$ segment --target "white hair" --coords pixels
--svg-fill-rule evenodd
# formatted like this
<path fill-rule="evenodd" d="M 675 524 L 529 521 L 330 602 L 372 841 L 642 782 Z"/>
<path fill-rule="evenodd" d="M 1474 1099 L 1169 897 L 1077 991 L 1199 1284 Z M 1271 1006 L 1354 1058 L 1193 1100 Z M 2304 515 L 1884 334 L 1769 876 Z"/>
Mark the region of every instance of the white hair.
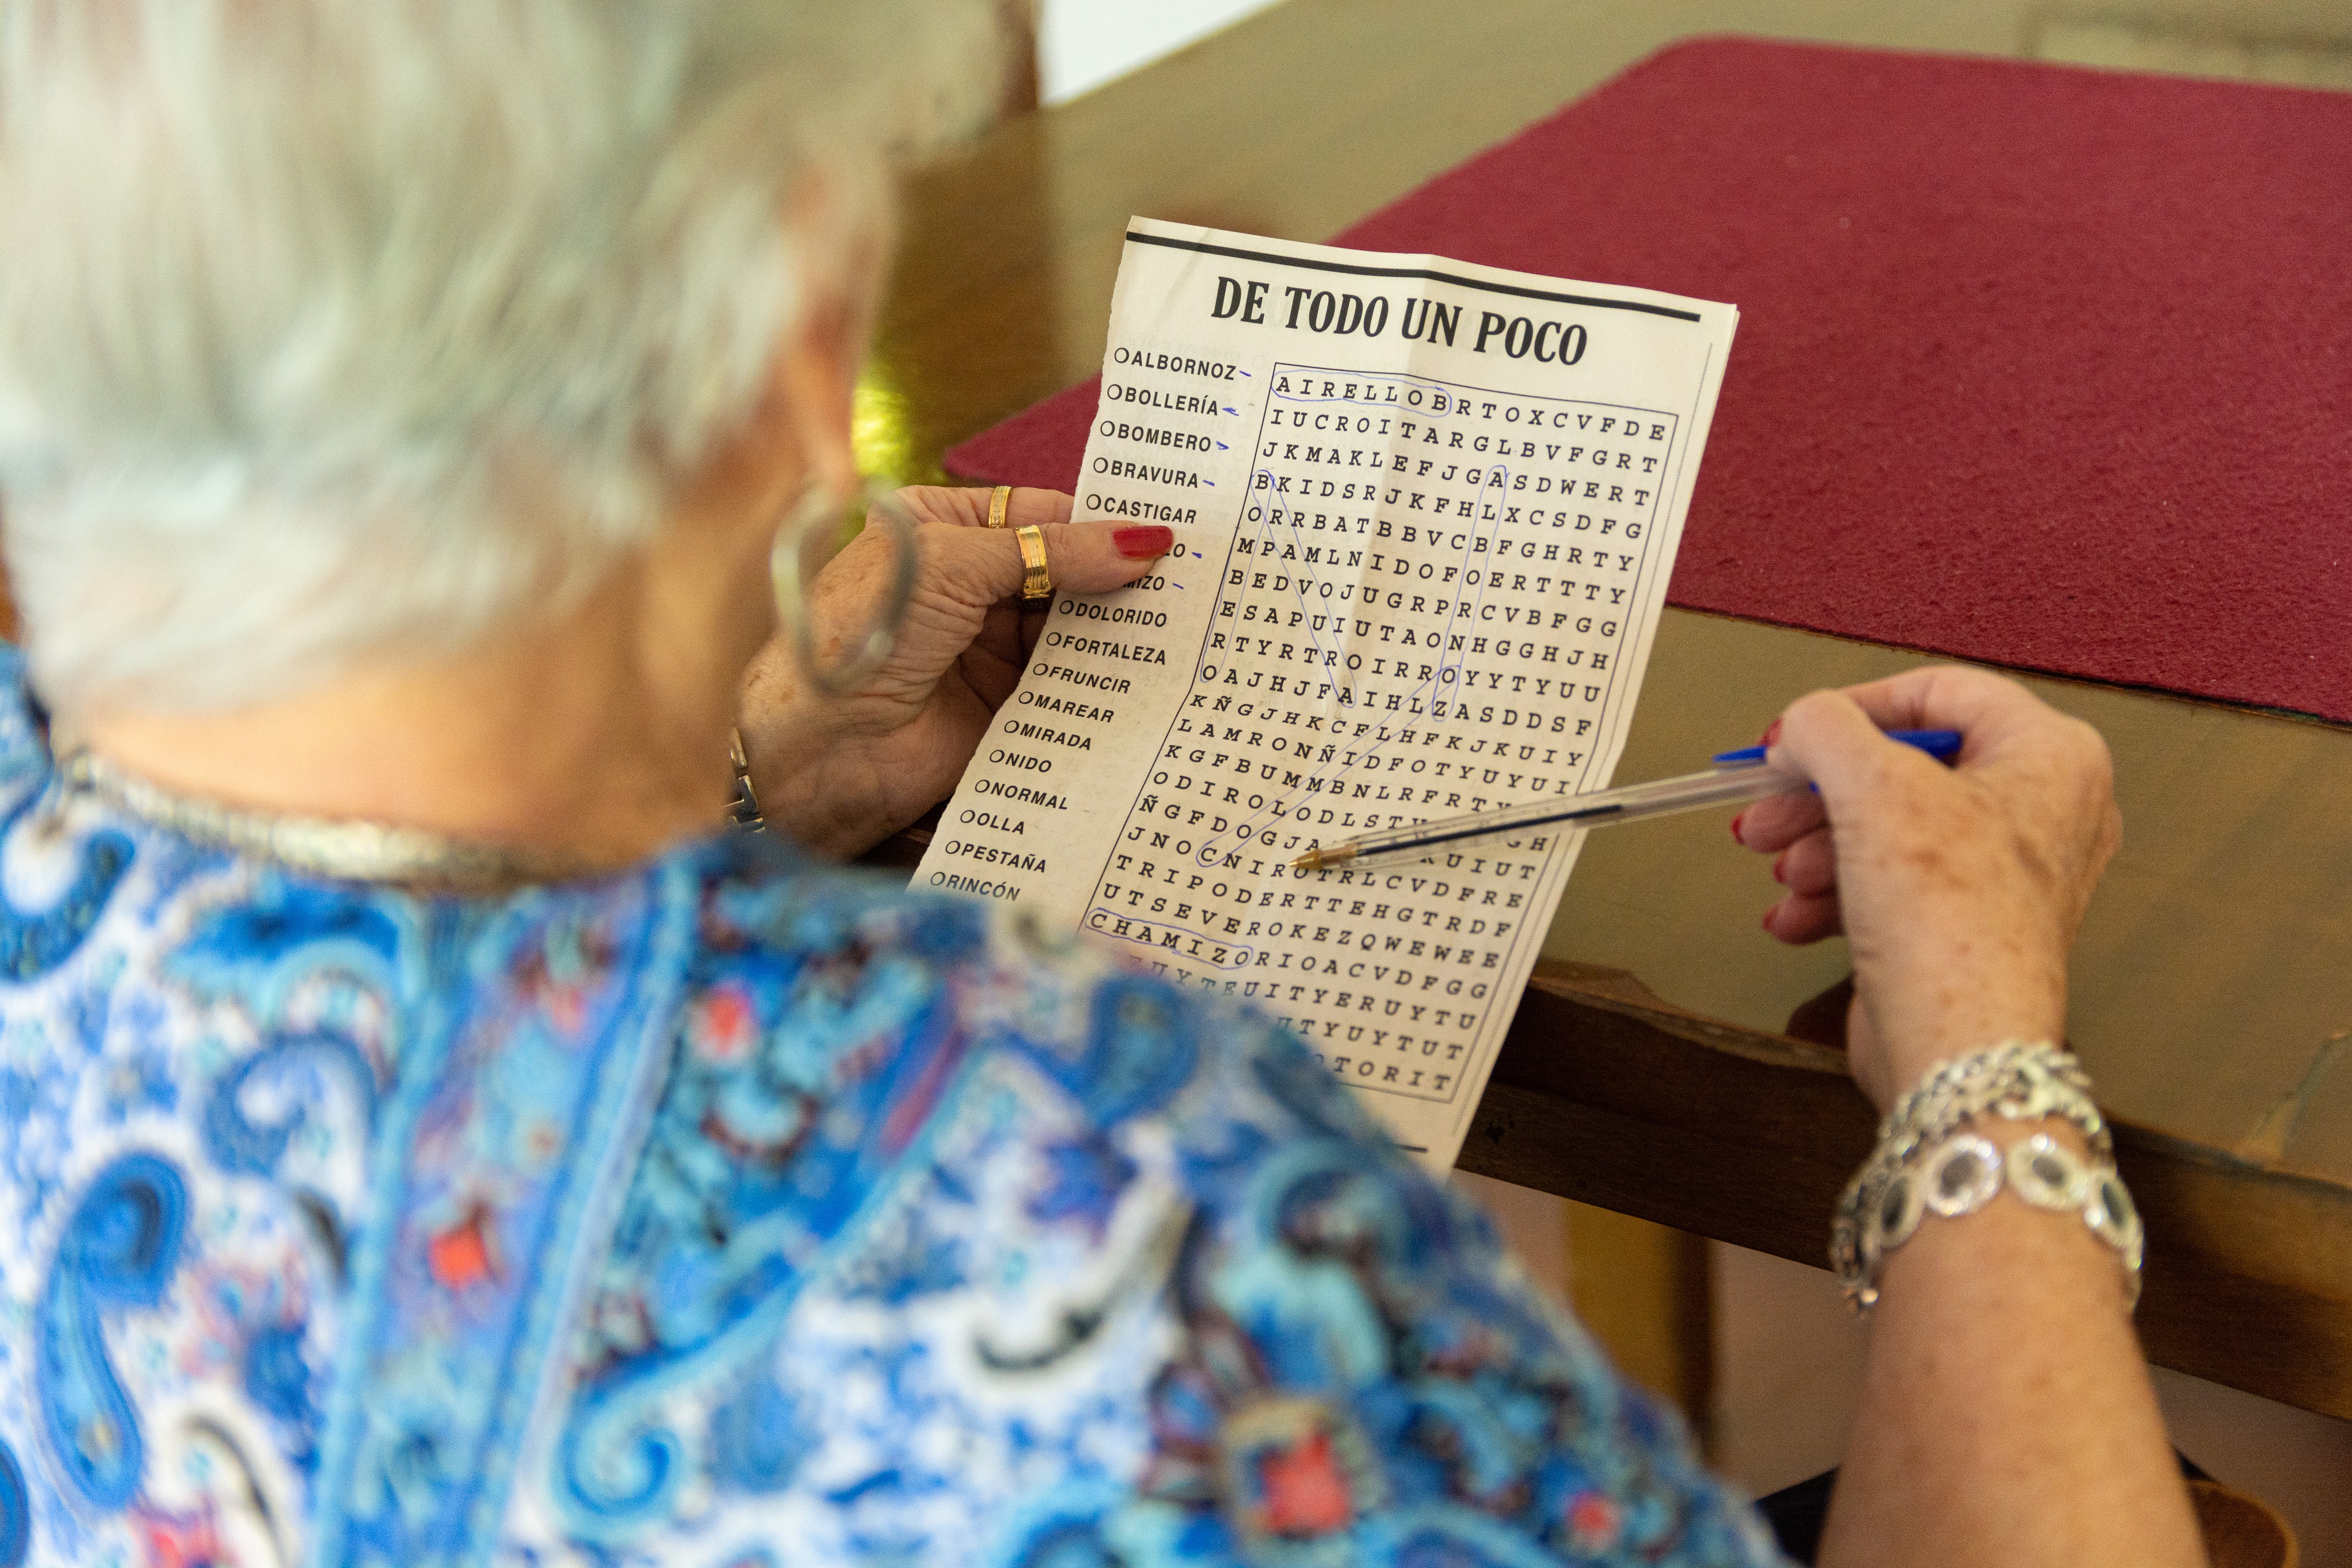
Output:
<path fill-rule="evenodd" d="M 812 303 L 874 286 L 847 275 L 887 219 L 890 158 L 966 127 L 996 97 L 998 49 L 990 0 L 0 0 L 0 478 L 9 563 L 37 686 L 60 706 L 201 710 L 282 696 L 390 649 L 430 655 L 473 642 L 528 607 L 569 603 L 659 530 L 678 478 L 760 405 L 778 349 Z"/>

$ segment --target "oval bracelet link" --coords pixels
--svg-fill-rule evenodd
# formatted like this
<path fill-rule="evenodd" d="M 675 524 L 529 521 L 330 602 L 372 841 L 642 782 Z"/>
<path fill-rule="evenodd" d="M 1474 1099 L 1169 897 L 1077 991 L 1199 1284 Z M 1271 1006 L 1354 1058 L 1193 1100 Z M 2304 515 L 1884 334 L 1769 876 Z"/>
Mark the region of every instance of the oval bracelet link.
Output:
<path fill-rule="evenodd" d="M 2050 1042 L 2010 1041 L 1940 1066 L 1897 1100 L 1880 1124 L 1877 1146 L 1844 1191 L 1832 1225 L 1831 1259 L 1849 1304 L 1865 1315 L 1879 1299 L 1878 1281 L 1886 1255 L 1908 1241 L 1927 1216 L 1958 1218 L 1984 1209 L 2005 1185 L 2035 1209 L 2079 1214 L 2091 1233 L 2116 1252 L 2126 1269 L 2127 1302 L 2136 1306 L 2146 1245 L 2142 1221 L 2114 1164 L 2112 1133 L 2091 1099 L 2089 1082 L 2075 1058 Z M 2062 1120 L 2080 1131 L 2091 1158 L 2083 1160 L 2047 1133 L 2035 1133 L 2003 1151 L 1970 1128 L 1988 1115 L 2009 1121 Z"/>

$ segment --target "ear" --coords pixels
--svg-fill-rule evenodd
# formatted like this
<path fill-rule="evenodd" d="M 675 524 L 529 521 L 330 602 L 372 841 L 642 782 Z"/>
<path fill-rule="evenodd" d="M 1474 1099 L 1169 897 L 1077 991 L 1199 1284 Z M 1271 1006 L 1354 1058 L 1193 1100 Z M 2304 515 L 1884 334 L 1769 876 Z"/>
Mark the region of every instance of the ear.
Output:
<path fill-rule="evenodd" d="M 780 351 L 772 383 L 771 409 L 784 427 L 775 432 L 798 457 L 802 473 L 845 499 L 856 495 L 859 481 L 851 437 L 856 382 L 866 338 L 864 311 L 838 294 L 815 302 Z"/>
<path fill-rule="evenodd" d="M 853 174 L 836 169 L 810 172 L 788 198 L 789 227 L 802 234 L 840 234 L 845 241 L 833 267 L 808 279 L 808 308 L 782 348 L 771 384 L 772 396 L 779 401 L 804 475 L 844 499 L 856 495 L 860 483 L 851 438 L 856 385 L 880 300 L 870 280 L 887 276 L 893 240 L 892 201 L 886 181 L 873 189 Z"/>
<path fill-rule="evenodd" d="M 813 484 L 845 500 L 858 493 L 859 480 L 851 436 L 856 377 L 878 301 L 865 281 L 886 273 L 891 231 L 887 201 L 857 221 L 835 209 L 846 197 L 839 181 L 812 177 L 789 198 L 789 224 L 796 232 L 821 234 L 847 226 L 851 237 L 838 267 L 804 280 L 807 302 L 798 320 L 774 348 L 761 404 L 688 484 L 689 509 L 731 514 L 772 534 L 777 515 Z"/>
<path fill-rule="evenodd" d="M 782 514 L 814 484 L 846 499 L 858 486 L 850 432 L 858 349 L 862 342 L 852 309 L 827 301 L 809 312 L 775 350 L 767 373 L 765 393 L 747 419 L 715 447 L 678 489 L 676 516 L 695 521 L 694 535 L 735 541 L 742 550 L 764 549 Z"/>

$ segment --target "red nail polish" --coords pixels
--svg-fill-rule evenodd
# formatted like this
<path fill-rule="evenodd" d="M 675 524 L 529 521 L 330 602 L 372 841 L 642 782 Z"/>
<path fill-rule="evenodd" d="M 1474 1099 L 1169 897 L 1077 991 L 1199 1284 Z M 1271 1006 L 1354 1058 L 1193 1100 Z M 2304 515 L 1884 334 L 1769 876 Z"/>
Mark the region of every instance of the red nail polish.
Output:
<path fill-rule="evenodd" d="M 1769 748 L 1776 741 L 1781 728 L 1781 719 L 1776 718 L 1764 732 L 1759 743 Z"/>
<path fill-rule="evenodd" d="M 1747 813 L 1743 810 L 1732 818 L 1729 826 L 1731 836 L 1744 847 L 1744 840 L 1741 835 L 1741 826 Z"/>
<path fill-rule="evenodd" d="M 1776 882 L 1784 885 L 1786 880 L 1784 873 L 1786 858 L 1786 851 L 1775 858 L 1771 869 L 1772 878 Z"/>
<path fill-rule="evenodd" d="M 1762 928 L 1766 932 L 1777 935 L 1773 928 L 1773 919 L 1779 906 L 1775 905 L 1764 911 L 1761 921 Z"/>
<path fill-rule="evenodd" d="M 1172 530 L 1167 526 L 1150 525 L 1120 527 L 1113 531 L 1114 546 L 1122 556 L 1130 559 L 1150 559 L 1168 553 L 1173 542 Z"/>

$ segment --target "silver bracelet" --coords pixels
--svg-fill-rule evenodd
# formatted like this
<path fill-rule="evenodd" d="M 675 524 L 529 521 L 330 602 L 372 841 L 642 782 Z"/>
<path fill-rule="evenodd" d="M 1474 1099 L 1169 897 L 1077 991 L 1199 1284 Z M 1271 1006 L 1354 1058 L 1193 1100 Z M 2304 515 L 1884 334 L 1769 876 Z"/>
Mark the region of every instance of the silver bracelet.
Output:
<path fill-rule="evenodd" d="M 1875 1304 L 1884 1257 L 1908 1239 L 1927 1215 L 1956 1218 L 1984 1208 L 2006 1184 L 2028 1204 L 2053 1212 L 2078 1212 L 2095 1235 L 2116 1250 L 2127 1271 L 2127 1303 L 2137 1305 L 2145 1237 L 2138 1215 L 2116 1171 L 2110 1131 L 2090 1098 L 2088 1079 L 2074 1056 L 2047 1042 L 2012 1042 L 1943 1065 L 1895 1103 L 1880 1124 L 1877 1148 L 1845 1189 L 1832 1226 L 1832 1261 L 1849 1303 L 1861 1314 Z M 2005 1155 L 1990 1141 L 1965 1129 L 1989 1113 L 2009 1120 L 2061 1119 L 2081 1130 L 2092 1154 L 2086 1163 L 2044 1133 L 2018 1142 Z"/>

